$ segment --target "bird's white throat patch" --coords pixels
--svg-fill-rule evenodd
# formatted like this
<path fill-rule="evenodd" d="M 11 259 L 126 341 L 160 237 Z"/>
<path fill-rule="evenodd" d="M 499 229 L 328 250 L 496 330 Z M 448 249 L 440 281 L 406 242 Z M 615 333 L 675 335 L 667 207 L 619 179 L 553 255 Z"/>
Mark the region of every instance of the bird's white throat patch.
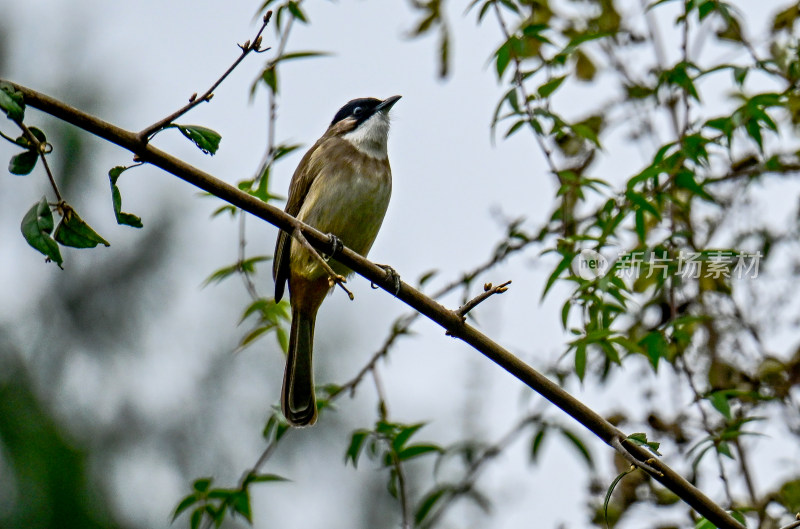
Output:
<path fill-rule="evenodd" d="M 356 129 L 343 135 L 342 138 L 348 141 L 358 150 L 368 156 L 379 159 L 387 159 L 387 144 L 389 128 L 389 118 L 386 113 L 379 111 L 364 122 L 359 125 Z"/>

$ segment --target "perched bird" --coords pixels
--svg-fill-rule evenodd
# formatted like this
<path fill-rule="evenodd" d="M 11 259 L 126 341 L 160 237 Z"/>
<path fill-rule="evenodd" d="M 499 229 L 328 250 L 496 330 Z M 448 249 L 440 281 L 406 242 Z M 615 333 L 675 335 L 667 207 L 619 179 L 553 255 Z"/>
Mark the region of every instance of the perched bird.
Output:
<path fill-rule="evenodd" d="M 366 256 L 376 237 L 387 209 L 391 193 L 391 173 L 387 151 L 389 111 L 401 96 L 393 96 L 381 101 L 374 98 L 353 99 L 340 109 L 324 134 L 303 157 L 292 178 L 285 211 L 322 232 L 330 234 L 357 253 Z M 277 239 L 273 267 L 276 302 L 281 300 L 288 280 L 292 316 L 290 339 L 282 390 L 281 405 L 284 416 L 294 426 L 311 425 L 316 421 L 317 411 L 314 392 L 312 360 L 314 328 L 317 311 L 332 287 L 329 276 L 319 258 L 282 230 Z M 345 277 L 352 271 L 337 262 L 330 262 L 333 271 Z"/>

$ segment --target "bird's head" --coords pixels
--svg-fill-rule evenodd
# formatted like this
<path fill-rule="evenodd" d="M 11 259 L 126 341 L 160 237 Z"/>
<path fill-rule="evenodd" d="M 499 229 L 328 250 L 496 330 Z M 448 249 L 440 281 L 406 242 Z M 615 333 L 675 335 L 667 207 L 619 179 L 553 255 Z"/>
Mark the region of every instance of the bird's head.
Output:
<path fill-rule="evenodd" d="M 352 100 L 343 106 L 336 114 L 328 130 L 332 134 L 340 137 L 351 143 L 356 149 L 369 156 L 381 159 L 387 158 L 387 143 L 389 127 L 389 111 L 402 96 L 393 96 L 383 100 L 372 98 L 361 98 Z"/>

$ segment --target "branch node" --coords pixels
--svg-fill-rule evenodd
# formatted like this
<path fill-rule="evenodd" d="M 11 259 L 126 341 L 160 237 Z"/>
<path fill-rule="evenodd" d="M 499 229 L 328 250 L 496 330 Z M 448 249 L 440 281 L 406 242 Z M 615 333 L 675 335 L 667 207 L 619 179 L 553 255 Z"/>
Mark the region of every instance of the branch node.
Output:
<path fill-rule="evenodd" d="M 478 305 L 493 295 L 498 294 L 502 294 L 508 290 L 508 285 L 510 285 L 512 281 L 510 280 L 497 286 L 493 286 L 492 283 L 484 283 L 484 292 L 475 297 L 460 307 L 455 312 L 463 321 L 466 315 Z"/>
<path fill-rule="evenodd" d="M 623 446 L 622 441 L 619 437 L 614 437 L 611 442 L 611 444 L 623 458 L 633 466 L 641 469 L 652 475 L 663 477 L 664 474 L 660 471 L 651 466 L 656 461 L 654 458 L 650 458 L 645 461 L 641 461 L 637 459 Z"/>

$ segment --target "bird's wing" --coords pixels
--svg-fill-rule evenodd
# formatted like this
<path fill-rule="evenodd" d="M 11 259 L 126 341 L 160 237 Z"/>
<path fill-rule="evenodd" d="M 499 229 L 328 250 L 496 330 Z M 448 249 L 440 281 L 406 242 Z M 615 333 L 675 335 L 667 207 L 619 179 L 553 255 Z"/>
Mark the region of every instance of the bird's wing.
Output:
<path fill-rule="evenodd" d="M 304 155 L 291 180 L 285 212 L 293 216 L 299 213 L 304 201 L 315 178 L 319 174 L 318 165 L 320 147 L 330 138 L 325 135 Z M 292 236 L 281 229 L 277 239 L 273 264 L 273 277 L 275 281 L 275 293 L 274 298 L 276 302 L 280 301 L 284 293 L 285 285 L 289 275 L 290 251 Z"/>

